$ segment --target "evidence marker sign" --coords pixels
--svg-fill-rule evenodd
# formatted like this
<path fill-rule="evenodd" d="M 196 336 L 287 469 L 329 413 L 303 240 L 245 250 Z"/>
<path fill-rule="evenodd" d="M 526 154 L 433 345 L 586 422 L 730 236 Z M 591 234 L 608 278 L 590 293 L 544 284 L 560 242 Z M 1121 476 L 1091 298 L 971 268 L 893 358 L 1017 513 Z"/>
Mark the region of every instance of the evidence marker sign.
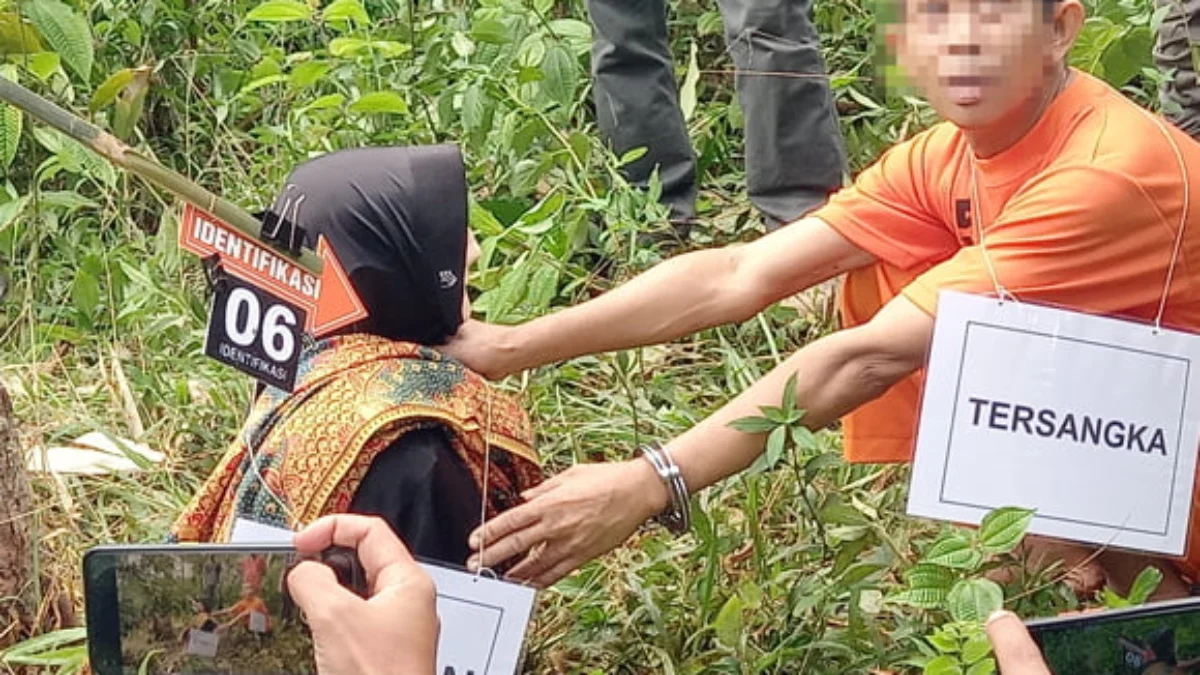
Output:
<path fill-rule="evenodd" d="M 204 346 L 205 354 L 279 389 L 291 392 L 294 387 L 300 358 L 303 330 L 307 316 L 302 308 L 232 275 L 225 275 L 213 296 Z"/>
<path fill-rule="evenodd" d="M 1185 552 L 1200 431 L 1200 336 L 1065 310 L 944 291 L 939 298 L 937 320 L 926 375 L 908 507 L 909 514 L 977 525 L 990 509 L 1015 505 L 1036 510 L 1030 533 L 1177 556 Z"/>

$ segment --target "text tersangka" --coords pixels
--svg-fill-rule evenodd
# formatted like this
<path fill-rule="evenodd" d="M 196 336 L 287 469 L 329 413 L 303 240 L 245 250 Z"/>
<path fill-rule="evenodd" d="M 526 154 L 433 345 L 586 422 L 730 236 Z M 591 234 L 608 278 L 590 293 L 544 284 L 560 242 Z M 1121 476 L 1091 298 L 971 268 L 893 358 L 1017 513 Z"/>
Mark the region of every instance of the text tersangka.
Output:
<path fill-rule="evenodd" d="M 1036 408 L 1024 405 L 972 397 L 967 400 L 971 406 L 971 423 L 975 426 L 985 426 L 991 429 L 1025 434 L 1123 450 L 1136 450 L 1147 454 L 1157 452 L 1167 456 L 1164 429 L 1131 422 L 1058 411 L 1048 408 Z"/>

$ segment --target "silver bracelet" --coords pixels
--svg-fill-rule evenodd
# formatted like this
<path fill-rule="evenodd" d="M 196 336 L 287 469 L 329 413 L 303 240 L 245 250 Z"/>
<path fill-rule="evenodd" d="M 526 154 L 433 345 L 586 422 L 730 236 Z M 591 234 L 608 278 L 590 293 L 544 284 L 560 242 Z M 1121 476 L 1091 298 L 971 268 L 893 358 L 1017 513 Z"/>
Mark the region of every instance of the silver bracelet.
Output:
<path fill-rule="evenodd" d="M 658 446 L 647 446 L 642 448 L 642 455 L 652 466 L 666 487 L 670 497 L 670 502 L 665 510 L 654 519 L 669 531 L 678 536 L 691 530 L 690 496 L 682 474 L 667 450 Z"/>

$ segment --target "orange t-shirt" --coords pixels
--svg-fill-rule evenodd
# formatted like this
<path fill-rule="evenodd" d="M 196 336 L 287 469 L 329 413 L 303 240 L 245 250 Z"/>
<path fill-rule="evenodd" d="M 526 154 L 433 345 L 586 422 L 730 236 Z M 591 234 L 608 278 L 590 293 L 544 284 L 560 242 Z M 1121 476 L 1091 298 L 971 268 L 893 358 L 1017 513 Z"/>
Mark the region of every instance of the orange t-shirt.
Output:
<path fill-rule="evenodd" d="M 1062 306 L 1086 312 L 1152 321 L 1158 311 L 1186 199 L 1189 221 L 1200 220 L 1200 144 L 1168 123 L 1156 120 L 1107 84 L 1077 70 L 1073 81 L 1058 95 L 1032 129 L 1012 147 L 992 157 L 974 162 L 986 254 L 1001 285 L 1022 301 Z M 876 305 L 900 294 L 933 315 L 942 288 L 987 295 L 995 288 L 979 239 L 973 210 L 971 152 L 963 133 L 951 123 L 941 123 L 890 150 L 814 215 L 882 262 L 873 282 L 882 288 L 846 295 L 873 296 Z M 865 435 L 868 416 L 889 434 L 855 444 L 848 432 L 847 455 L 852 461 L 905 461 L 911 458 L 920 376 L 907 388 L 900 386 L 847 418 L 848 429 L 856 414 Z M 1164 326 L 1200 332 L 1200 221 L 1184 229 L 1184 233 L 1163 319 Z"/>

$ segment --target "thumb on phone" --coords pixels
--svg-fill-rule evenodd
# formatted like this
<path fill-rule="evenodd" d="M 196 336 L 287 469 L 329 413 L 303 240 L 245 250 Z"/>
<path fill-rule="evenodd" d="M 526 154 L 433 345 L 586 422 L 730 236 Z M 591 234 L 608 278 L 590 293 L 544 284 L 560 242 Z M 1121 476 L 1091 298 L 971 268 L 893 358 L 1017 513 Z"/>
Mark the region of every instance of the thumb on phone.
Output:
<path fill-rule="evenodd" d="M 1000 672 L 1004 675 L 1051 675 L 1042 653 L 1023 623 L 1014 613 L 1006 611 L 998 611 L 987 619 L 986 631 L 991 642 Z"/>
<path fill-rule="evenodd" d="M 340 585 L 333 569 L 322 563 L 305 559 L 288 573 L 287 580 L 288 589 L 295 602 L 311 621 L 321 614 L 321 610 L 336 606 L 348 599 L 352 600 L 357 598 Z"/>

